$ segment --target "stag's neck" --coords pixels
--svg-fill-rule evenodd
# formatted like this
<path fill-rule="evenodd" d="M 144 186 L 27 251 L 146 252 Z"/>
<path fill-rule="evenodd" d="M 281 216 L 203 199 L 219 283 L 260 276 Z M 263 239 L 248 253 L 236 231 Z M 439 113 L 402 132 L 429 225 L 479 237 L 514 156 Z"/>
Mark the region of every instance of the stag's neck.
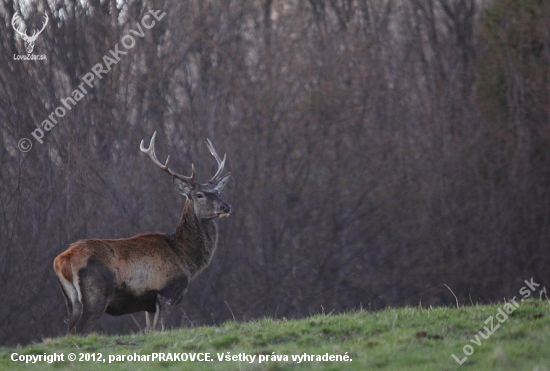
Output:
<path fill-rule="evenodd" d="M 171 236 L 174 242 L 174 246 L 184 265 L 189 271 L 191 278 L 197 274 L 209 264 L 216 248 L 217 242 L 217 226 L 213 220 L 201 220 L 194 214 L 193 207 L 191 200 L 186 200 L 179 223 L 174 234 Z"/>

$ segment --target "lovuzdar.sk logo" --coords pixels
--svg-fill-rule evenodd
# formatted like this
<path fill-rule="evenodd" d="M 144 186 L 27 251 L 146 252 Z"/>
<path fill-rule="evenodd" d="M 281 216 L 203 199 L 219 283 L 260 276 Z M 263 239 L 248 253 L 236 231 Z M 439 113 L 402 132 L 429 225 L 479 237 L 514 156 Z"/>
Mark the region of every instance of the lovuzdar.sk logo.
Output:
<path fill-rule="evenodd" d="M 44 16 L 44 21 L 41 30 L 34 30 L 31 35 L 28 36 L 27 29 L 22 27 L 22 21 L 21 17 L 17 11 L 12 17 L 11 24 L 13 28 L 21 37 L 25 43 L 26 55 L 14 55 L 14 60 L 46 60 L 47 58 L 45 54 L 39 55 L 32 54 L 33 50 L 34 50 L 35 42 L 38 37 L 43 31 L 48 23 L 49 19 L 47 15 Z"/>

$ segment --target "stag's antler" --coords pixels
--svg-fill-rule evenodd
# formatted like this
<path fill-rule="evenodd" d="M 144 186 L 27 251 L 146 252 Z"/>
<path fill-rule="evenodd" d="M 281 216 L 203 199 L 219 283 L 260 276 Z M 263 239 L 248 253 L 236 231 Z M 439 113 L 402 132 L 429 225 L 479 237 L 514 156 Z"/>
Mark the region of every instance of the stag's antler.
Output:
<path fill-rule="evenodd" d="M 226 154 L 224 154 L 224 157 L 222 161 L 220 158 L 209 139 L 207 139 L 207 145 L 211 153 L 215 158 L 218 164 L 218 169 L 214 176 L 213 176 L 209 182 L 212 183 L 216 183 L 218 179 L 224 168 L 225 163 L 226 159 Z"/>
<path fill-rule="evenodd" d="M 168 155 L 164 165 L 157 159 L 154 148 L 154 143 L 156 135 L 156 130 L 152 135 L 150 143 L 149 148 L 145 148 L 144 144 L 144 140 L 141 141 L 140 146 L 140 150 L 148 155 L 154 163 L 156 165 L 169 174 L 178 178 L 192 185 L 195 183 L 195 173 L 194 166 L 192 163 L 192 173 L 190 177 L 185 176 L 177 173 L 168 168 L 168 164 L 170 155 Z M 222 172 L 224 168 L 226 159 L 226 155 L 224 153 L 223 161 L 219 156 L 215 150 L 213 145 L 208 138 L 206 143 L 210 152 L 216 160 L 218 165 L 218 168 L 214 176 L 210 179 L 208 183 L 217 183 Z"/>
<path fill-rule="evenodd" d="M 192 173 L 190 177 L 185 176 L 177 173 L 168 168 L 168 164 L 170 156 L 169 154 L 163 166 L 159 161 L 156 156 L 154 148 L 154 143 L 156 135 L 156 130 L 152 135 L 149 148 L 145 148 L 144 144 L 144 140 L 141 141 L 140 146 L 140 150 L 145 153 L 148 154 L 152 161 L 165 172 L 186 182 L 192 186 L 195 182 L 195 173 L 194 166 L 192 163 Z"/>

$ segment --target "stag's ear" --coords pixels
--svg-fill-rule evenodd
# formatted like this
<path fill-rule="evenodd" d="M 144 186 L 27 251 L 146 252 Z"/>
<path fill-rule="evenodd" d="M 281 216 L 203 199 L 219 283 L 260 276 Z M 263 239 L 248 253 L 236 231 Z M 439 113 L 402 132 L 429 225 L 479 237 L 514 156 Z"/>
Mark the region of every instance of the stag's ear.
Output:
<path fill-rule="evenodd" d="M 221 192 L 221 191 L 228 181 L 231 174 L 229 173 L 228 173 L 222 177 L 217 183 L 214 187 L 215 190 L 219 192 Z"/>
<path fill-rule="evenodd" d="M 186 182 L 176 177 L 173 177 L 173 182 L 176 189 L 178 193 L 187 197 L 189 197 L 189 193 L 191 192 L 192 187 Z"/>

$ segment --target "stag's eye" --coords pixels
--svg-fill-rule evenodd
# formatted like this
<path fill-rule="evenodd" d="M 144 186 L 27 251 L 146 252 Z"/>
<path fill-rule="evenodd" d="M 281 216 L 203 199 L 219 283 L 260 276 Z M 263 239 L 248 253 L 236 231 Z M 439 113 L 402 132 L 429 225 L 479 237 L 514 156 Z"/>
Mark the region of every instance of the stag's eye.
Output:
<path fill-rule="evenodd" d="M 197 193 L 196 196 L 198 198 L 203 198 L 204 197 L 203 193 Z"/>

